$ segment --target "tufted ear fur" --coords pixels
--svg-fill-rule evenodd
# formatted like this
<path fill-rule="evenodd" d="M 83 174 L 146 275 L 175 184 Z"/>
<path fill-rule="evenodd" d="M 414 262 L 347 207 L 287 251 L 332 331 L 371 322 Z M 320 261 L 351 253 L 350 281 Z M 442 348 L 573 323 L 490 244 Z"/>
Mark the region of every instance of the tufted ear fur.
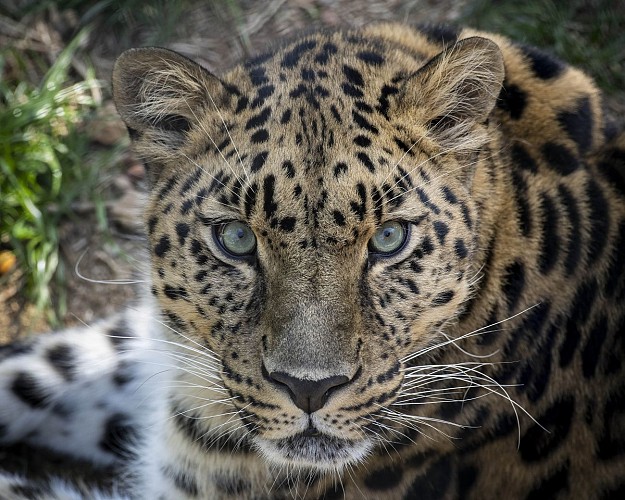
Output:
<path fill-rule="evenodd" d="M 146 133 L 150 141 L 164 147 L 159 148 L 164 155 L 166 148 L 175 148 L 181 146 L 186 136 L 186 132 L 199 122 L 203 109 L 224 106 L 224 99 L 229 98 L 220 80 L 196 63 L 172 51 L 158 48 L 141 48 L 127 50 L 117 59 L 113 72 L 113 93 L 118 112 L 127 125 L 133 139 Z"/>
<path fill-rule="evenodd" d="M 475 125 L 484 123 L 495 106 L 503 81 L 505 72 L 502 53 L 495 43 L 487 39 L 479 37 L 470 37 L 462 40 L 440 53 L 405 81 L 403 88 L 398 100 L 398 112 L 421 119 L 426 125 L 430 136 L 445 149 L 459 152 L 478 149 L 486 140 L 486 130 Z"/>

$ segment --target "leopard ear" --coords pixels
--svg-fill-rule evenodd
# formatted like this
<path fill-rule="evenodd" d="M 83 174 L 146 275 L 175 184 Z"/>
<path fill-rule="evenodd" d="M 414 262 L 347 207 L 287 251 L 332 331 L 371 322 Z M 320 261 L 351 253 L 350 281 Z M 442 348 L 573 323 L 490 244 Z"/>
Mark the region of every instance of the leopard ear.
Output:
<path fill-rule="evenodd" d="M 149 133 L 149 140 L 163 146 L 176 148 L 184 142 L 186 132 L 199 122 L 203 110 L 225 105 L 224 101 L 229 99 L 224 86 L 219 79 L 196 63 L 172 51 L 159 48 L 140 48 L 125 51 L 116 61 L 113 72 L 113 94 L 118 112 L 128 127 L 132 137 Z"/>
<path fill-rule="evenodd" d="M 500 48 L 492 41 L 481 37 L 470 37 L 462 40 L 440 53 L 410 77 L 406 81 L 398 100 L 398 108 L 408 115 L 417 115 L 426 125 L 429 135 L 446 149 L 460 152 L 479 148 L 486 140 L 485 131 L 475 126 L 485 122 L 493 109 L 502 86 L 505 73 L 503 58 Z"/>

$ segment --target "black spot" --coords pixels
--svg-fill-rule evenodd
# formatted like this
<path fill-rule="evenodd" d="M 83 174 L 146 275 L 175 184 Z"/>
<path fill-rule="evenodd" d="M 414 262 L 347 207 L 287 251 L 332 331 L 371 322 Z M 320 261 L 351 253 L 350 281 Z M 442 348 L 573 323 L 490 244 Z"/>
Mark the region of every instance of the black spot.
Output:
<path fill-rule="evenodd" d="M 560 61 L 552 56 L 541 51 L 534 47 L 523 45 L 519 46 L 528 58 L 533 72 L 539 79 L 547 80 L 558 76 L 565 70 L 565 65 Z"/>
<path fill-rule="evenodd" d="M 300 83 L 300 84 L 289 93 L 289 97 L 293 98 L 297 98 L 306 93 L 308 89 L 307 89 L 306 85 Z"/>
<path fill-rule="evenodd" d="M 166 296 L 172 300 L 185 299 L 188 297 L 188 293 L 186 289 L 181 286 L 177 287 L 167 284 L 162 288 Z"/>
<path fill-rule="evenodd" d="M 268 155 L 268 151 L 263 151 L 255 156 L 252 160 L 251 167 L 251 171 L 254 172 L 258 172 L 264 165 L 267 159 Z"/>
<path fill-rule="evenodd" d="M 458 257 L 458 258 L 463 259 L 467 257 L 468 253 L 464 240 L 457 238 L 455 242 L 454 248 L 455 252 Z"/>
<path fill-rule="evenodd" d="M 455 294 L 452 290 L 448 290 L 446 291 L 440 292 L 433 298 L 432 302 L 432 306 L 440 306 L 449 303 L 453 298 Z"/>
<path fill-rule="evenodd" d="M 397 137 L 394 137 L 394 141 L 395 143 L 404 153 L 412 155 L 413 153 L 410 146 Z"/>
<path fill-rule="evenodd" d="M 119 387 L 123 386 L 134 380 L 134 367 L 130 363 L 122 361 L 119 364 L 117 369 L 114 374 L 112 379 L 114 384 Z"/>
<path fill-rule="evenodd" d="M 357 70 L 347 65 L 343 65 L 343 72 L 348 82 L 356 86 L 360 87 L 364 87 L 364 80 L 361 73 Z"/>
<path fill-rule="evenodd" d="M 364 482 L 367 487 L 372 490 L 388 490 L 393 488 L 399 484 L 403 475 L 403 471 L 401 467 L 394 466 L 390 466 L 385 468 L 377 470 L 365 477 Z"/>
<path fill-rule="evenodd" d="M 440 208 L 432 202 L 427 194 L 423 189 L 419 188 L 415 188 L 414 192 L 415 191 L 419 198 L 422 203 L 436 215 L 440 214 Z"/>
<path fill-rule="evenodd" d="M 285 124 L 289 123 L 292 113 L 291 109 L 286 109 L 288 110 L 285 110 L 280 120 L 280 123 L 284 125 Z"/>
<path fill-rule="evenodd" d="M 592 143 L 592 135 L 593 127 L 592 114 L 589 97 L 584 97 L 578 102 L 574 111 L 563 111 L 558 114 L 558 120 L 560 124 L 564 129 L 572 140 L 576 143 L 581 154 L 585 154 L 589 149 Z"/>
<path fill-rule="evenodd" d="M 568 461 L 547 477 L 542 479 L 538 485 L 527 495 L 526 500 L 541 500 L 550 498 L 563 497 L 563 492 L 569 492 L 569 464 Z"/>
<path fill-rule="evenodd" d="M 15 396 L 30 407 L 38 409 L 43 408 L 47 405 L 51 396 L 42 386 L 34 376 L 26 372 L 18 372 L 11 386 L 11 389 Z"/>
<path fill-rule="evenodd" d="M 352 116 L 354 121 L 359 127 L 368 131 L 374 134 L 378 134 L 378 129 L 367 120 L 364 115 L 354 110 L 352 112 Z"/>
<path fill-rule="evenodd" d="M 320 51 L 315 57 L 316 62 L 322 65 L 326 64 L 330 56 L 336 53 L 338 49 L 336 45 L 332 43 L 328 42 L 323 45 Z"/>
<path fill-rule="evenodd" d="M 244 205 L 246 218 L 250 219 L 249 218 L 254 207 L 256 203 L 256 194 L 257 184 L 255 183 L 247 189 L 245 195 L 245 201 Z"/>
<path fill-rule="evenodd" d="M 98 444 L 100 449 L 123 459 L 131 459 L 135 454 L 129 450 L 137 443 L 139 436 L 139 432 L 131 425 L 129 416 L 120 413 L 116 413 L 107 420 L 102 436 Z"/>
<path fill-rule="evenodd" d="M 446 457 L 429 466 L 412 484 L 404 496 L 404 500 L 433 500 L 442 498 L 446 498 L 446 493 L 451 483 L 450 479 L 452 476 L 452 468 L 450 458 Z"/>
<path fill-rule="evenodd" d="M 422 241 L 421 244 L 421 249 L 424 255 L 429 255 L 434 251 L 434 247 L 432 243 L 430 238 L 427 236 L 425 236 Z"/>
<path fill-rule="evenodd" d="M 290 51 L 284 56 L 281 62 L 281 66 L 284 68 L 292 68 L 297 65 L 303 55 L 316 47 L 317 42 L 313 40 L 308 40 L 298 44 Z"/>
<path fill-rule="evenodd" d="M 456 204 L 458 200 L 456 196 L 452 190 L 447 186 L 443 186 L 442 190 L 443 196 L 448 203 L 452 204 Z"/>
<path fill-rule="evenodd" d="M 527 430 L 520 440 L 519 451 L 522 459 L 528 462 L 532 462 L 544 460 L 559 447 L 568 436 L 575 407 L 575 401 L 573 397 L 568 394 L 555 401 L 542 415 L 534 415 L 536 420 L 540 425 L 535 423 Z"/>
<path fill-rule="evenodd" d="M 344 94 L 350 97 L 357 98 L 361 98 L 365 95 L 364 94 L 361 90 L 353 85 L 345 83 L 343 84 L 342 85 L 342 89 Z"/>
<path fill-rule="evenodd" d="M 570 275 L 575 271 L 580 260 L 582 248 L 582 236 L 580 230 L 580 217 L 575 198 L 571 193 L 564 185 L 560 185 L 558 189 L 559 195 L 563 206 L 566 213 L 566 217 L 570 223 L 570 232 L 568 239 L 567 253 L 564 264 L 566 272 Z"/>
<path fill-rule="evenodd" d="M 457 43 L 460 32 L 457 27 L 443 24 L 423 24 L 418 26 L 418 28 L 431 42 L 442 44 L 446 46 Z"/>
<path fill-rule="evenodd" d="M 418 295 L 420 292 L 418 287 L 416 283 L 411 279 L 404 279 L 401 284 L 405 284 L 413 294 Z"/>
<path fill-rule="evenodd" d="M 65 344 L 59 344 L 49 349 L 46 353 L 46 358 L 50 363 L 61 375 L 65 380 L 70 381 L 74 379 L 74 367 L 75 357 L 70 346 Z"/>
<path fill-rule="evenodd" d="M 340 162 L 335 165 L 334 170 L 334 177 L 338 177 L 342 174 L 347 173 L 348 169 L 348 165 L 343 162 Z"/>
<path fill-rule="evenodd" d="M 301 76 L 302 80 L 311 82 L 315 80 L 315 73 L 312 69 L 308 68 L 302 68 L 301 71 Z"/>
<path fill-rule="evenodd" d="M 336 224 L 340 226 L 344 226 L 345 224 L 345 217 L 340 211 L 336 210 L 333 211 L 333 216 Z"/>
<path fill-rule="evenodd" d="M 520 298 L 522 294 L 525 283 L 525 267 L 521 262 L 516 261 L 506 267 L 504 274 L 502 289 L 503 294 L 506 296 L 509 309 L 511 312 L 515 311 Z"/>
<path fill-rule="evenodd" d="M 560 366 L 565 367 L 570 363 L 577 348 L 580 340 L 580 328 L 582 328 L 587 320 L 595 300 L 597 292 L 597 284 L 594 279 L 584 283 L 578 288 L 570 308 L 570 316 L 567 322 L 566 335 L 560 349 Z"/>
<path fill-rule="evenodd" d="M 269 133 L 267 129 L 261 129 L 257 131 L 250 137 L 250 141 L 254 144 L 257 144 L 266 142 L 269 138 Z"/>
<path fill-rule="evenodd" d="M 295 176 L 295 170 L 292 162 L 288 160 L 287 160 L 283 162 L 282 167 L 285 172 L 287 177 L 290 178 L 294 178 Z"/>
<path fill-rule="evenodd" d="M 163 468 L 163 472 L 172 479 L 175 485 L 178 489 L 186 494 L 186 496 L 197 497 L 199 492 L 198 487 L 193 477 L 183 471 L 175 469 L 174 466 L 168 466 Z"/>
<path fill-rule="evenodd" d="M 375 171 L 375 166 L 367 154 L 363 152 L 360 152 L 356 155 L 358 159 L 370 172 L 374 173 Z"/>
<path fill-rule="evenodd" d="M 240 96 L 237 101 L 237 105 L 235 109 L 235 114 L 239 114 L 241 112 L 246 109 L 249 103 L 249 99 L 245 96 Z"/>
<path fill-rule="evenodd" d="M 379 54 L 374 52 L 368 51 L 362 51 L 356 54 L 357 58 L 370 65 L 379 66 L 384 63 L 384 57 Z"/>
<path fill-rule="evenodd" d="M 356 187 L 357 193 L 360 201 L 350 201 L 350 210 L 357 216 L 360 221 L 363 221 L 366 213 L 366 202 L 367 198 L 365 186 L 361 183 L 358 183 Z"/>
<path fill-rule="evenodd" d="M 527 94 L 517 86 L 513 84 L 505 84 L 501 90 L 497 100 L 497 107 L 509 113 L 511 118 L 517 120 L 521 118 L 526 106 L 527 100 Z"/>
<path fill-rule="evenodd" d="M 551 198 L 546 193 L 541 193 L 541 207 L 543 215 L 542 228 L 543 230 L 540 254 L 538 259 L 540 271 L 545 274 L 551 271 L 556 263 L 559 255 L 560 241 L 557 230 L 559 222 L 557 210 Z"/>
<path fill-rule="evenodd" d="M 381 219 L 383 211 L 382 196 L 380 192 L 376 187 L 372 187 L 371 191 L 371 195 L 374 213 L 376 220 L 379 222 Z"/>
<path fill-rule="evenodd" d="M 291 232 L 294 230 L 296 223 L 296 218 L 294 217 L 285 217 L 281 219 L 280 218 L 279 227 L 280 229 L 286 232 Z"/>
<path fill-rule="evenodd" d="M 158 217 L 154 216 L 151 216 L 148 221 L 148 235 L 152 235 L 156 226 L 156 225 L 158 222 Z"/>
<path fill-rule="evenodd" d="M 447 224 L 441 221 L 434 221 L 433 224 L 436 235 L 438 240 L 441 245 L 444 245 L 446 236 L 449 232 L 449 228 Z"/>
<path fill-rule="evenodd" d="M 368 137 L 361 135 L 359 135 L 354 138 L 354 143 L 359 146 L 362 147 L 366 147 L 370 146 L 371 142 L 371 141 Z"/>
<path fill-rule="evenodd" d="M 222 142 L 215 147 L 217 153 L 223 152 L 227 146 L 231 143 L 230 137 L 226 137 Z M 184 194 L 184 191 L 181 191 L 181 194 Z"/>
<path fill-rule="evenodd" d="M 275 177 L 272 175 L 268 175 L 263 182 L 264 195 L 263 208 L 268 219 L 272 218 L 275 214 L 279 206 L 274 202 L 275 182 Z"/>
<path fill-rule="evenodd" d="M 378 98 L 378 104 L 377 108 L 380 113 L 388 119 L 388 112 L 390 104 L 389 96 L 396 94 L 400 91 L 398 88 L 394 86 L 384 85 L 381 90 L 380 95 Z"/>
<path fill-rule="evenodd" d="M 578 159 L 573 155 L 569 149 L 562 145 L 551 142 L 548 142 L 543 145 L 541 150 L 543 155 L 543 157 L 548 166 L 563 176 L 567 176 L 576 171 L 579 167 Z"/>
<path fill-rule="evenodd" d="M 261 126 L 265 124 L 269 118 L 271 114 L 271 109 L 268 105 L 268 107 L 264 108 L 260 113 L 250 118 L 246 124 L 245 129 L 247 130 Z"/>
<path fill-rule="evenodd" d="M 181 188 L 179 192 L 180 195 L 184 195 L 195 185 L 196 185 L 203 173 L 202 169 L 199 168 L 195 170 L 194 174 L 187 179 Z"/>
<path fill-rule="evenodd" d="M 274 93 L 275 89 L 274 85 L 268 85 L 259 89 L 257 93 L 257 97 L 250 104 L 252 108 L 257 108 L 263 105 L 266 99 Z"/>
<path fill-rule="evenodd" d="M 338 110 L 334 104 L 333 103 L 330 107 L 331 112 L 334 118 L 337 122 L 337 123 L 342 124 L 342 117 Z"/>
<path fill-rule="evenodd" d="M 609 325 L 605 316 L 601 316 L 594 324 L 589 333 L 588 340 L 582 351 L 582 367 L 584 376 L 589 379 L 594 376 L 601 354 L 603 345 L 607 336 Z"/>
<path fill-rule="evenodd" d="M 534 159 L 524 146 L 518 143 L 516 143 L 512 146 L 510 155 L 515 165 L 522 169 L 535 173 L 537 172 L 537 167 L 536 163 Z"/>
<path fill-rule="evenodd" d="M 185 242 L 190 230 L 189 225 L 185 223 L 177 223 L 176 226 L 176 232 L 178 236 L 178 240 L 180 245 L 184 245 Z"/>
<path fill-rule="evenodd" d="M 174 188 L 178 181 L 177 177 L 176 176 L 172 176 L 172 177 L 168 179 L 165 185 L 159 190 L 158 195 L 157 195 L 160 200 L 163 200 L 168 193 Z"/>
<path fill-rule="evenodd" d="M 186 215 L 190 212 L 193 207 L 193 200 L 189 199 L 183 202 L 181 206 L 181 210 L 180 211 L 182 215 Z M 170 203 L 170 209 L 172 205 Z M 168 213 L 166 212 L 164 211 L 164 213 Z"/>
<path fill-rule="evenodd" d="M 170 249 L 170 241 L 168 236 L 166 235 L 165 235 L 160 238 L 159 242 L 154 248 L 155 255 L 159 257 L 164 257 L 164 256 Z"/>
<path fill-rule="evenodd" d="M 601 188 L 595 180 L 590 179 L 587 186 L 586 193 L 590 209 L 589 217 L 590 221 L 590 230 L 588 248 L 588 260 L 589 264 L 593 264 L 602 254 L 606 246 L 610 227 L 610 208 Z"/>
<path fill-rule="evenodd" d="M 250 80 L 254 86 L 259 86 L 265 84 L 269 81 L 267 77 L 265 67 L 256 67 L 249 72 Z"/>

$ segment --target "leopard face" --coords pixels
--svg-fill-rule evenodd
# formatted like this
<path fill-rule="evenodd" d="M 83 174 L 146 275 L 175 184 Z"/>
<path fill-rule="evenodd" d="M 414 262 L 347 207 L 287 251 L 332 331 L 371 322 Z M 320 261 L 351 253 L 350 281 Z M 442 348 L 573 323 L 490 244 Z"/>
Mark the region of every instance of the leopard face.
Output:
<path fill-rule="evenodd" d="M 478 268 L 472 259 L 479 246 L 474 175 L 477 166 L 496 154 L 483 146 L 498 133 L 487 121 L 504 76 L 502 58 L 497 45 L 483 38 L 467 38 L 445 53 L 424 38 L 420 43 L 424 52 L 400 51 L 392 40 L 367 41 L 348 31 L 307 37 L 236 68 L 219 79 L 181 56 L 158 48 L 128 51 L 118 61 L 113 78 L 117 107 L 128 125 L 138 153 L 145 161 L 152 186 L 146 218 L 152 259 L 152 292 L 159 302 L 175 340 L 194 350 L 196 368 L 204 357 L 219 360 L 203 395 L 226 394 L 232 411 L 227 424 L 272 463 L 331 470 L 362 461 L 387 434 L 404 435 L 401 405 L 411 399 L 406 370 L 416 364 L 424 367 L 447 349 L 446 327 L 455 322 L 470 297 Z"/>

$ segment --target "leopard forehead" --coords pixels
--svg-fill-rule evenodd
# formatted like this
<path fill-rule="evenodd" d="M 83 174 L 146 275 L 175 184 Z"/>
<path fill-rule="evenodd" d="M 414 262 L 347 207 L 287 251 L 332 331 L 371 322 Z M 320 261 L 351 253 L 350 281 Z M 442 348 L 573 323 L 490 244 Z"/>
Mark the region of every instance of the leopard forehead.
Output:
<path fill-rule="evenodd" d="M 447 225 L 470 219 L 471 203 L 462 180 L 445 172 L 471 163 L 471 159 L 446 153 L 428 131 L 427 114 L 411 113 L 409 121 L 398 111 L 394 98 L 404 93 L 405 80 L 420 69 L 440 49 L 422 40 L 420 52 L 399 51 L 390 42 L 346 32 L 318 34 L 293 43 L 276 52 L 259 56 L 224 75 L 220 94 L 208 95 L 210 104 L 193 113 L 198 123 L 185 131 L 187 140 L 177 151 L 172 175 L 161 177 L 154 192 L 159 205 L 170 191 L 175 197 L 156 210 L 166 211 L 179 204 L 182 213 L 212 214 L 211 220 L 240 219 L 247 221 L 263 236 L 274 230 L 274 239 L 287 235 L 279 244 L 291 245 L 295 236 L 299 237 L 298 245 L 332 243 L 345 247 L 371 235 L 374 228 L 390 218 L 420 221 L 429 215 L 440 215 L 440 208 L 431 199 L 460 200 L 461 217 L 448 217 Z"/>

